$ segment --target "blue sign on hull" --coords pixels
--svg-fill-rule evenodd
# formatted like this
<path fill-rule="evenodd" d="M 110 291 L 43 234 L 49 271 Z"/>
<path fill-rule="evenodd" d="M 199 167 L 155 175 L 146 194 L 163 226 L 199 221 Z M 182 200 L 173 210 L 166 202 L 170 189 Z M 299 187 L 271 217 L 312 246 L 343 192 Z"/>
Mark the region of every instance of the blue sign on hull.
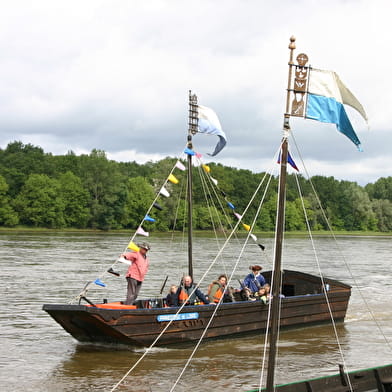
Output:
<path fill-rule="evenodd" d="M 193 312 L 191 313 L 172 314 L 162 315 L 158 315 L 157 318 L 158 321 L 161 322 L 169 321 L 186 320 L 198 319 L 199 317 L 199 313 L 195 312 Z"/>

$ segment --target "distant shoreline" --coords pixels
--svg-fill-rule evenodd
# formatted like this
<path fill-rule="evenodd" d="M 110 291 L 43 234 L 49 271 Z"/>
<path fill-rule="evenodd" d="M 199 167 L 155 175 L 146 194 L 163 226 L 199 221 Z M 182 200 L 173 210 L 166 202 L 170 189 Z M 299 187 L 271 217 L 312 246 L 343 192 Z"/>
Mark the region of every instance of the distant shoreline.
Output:
<path fill-rule="evenodd" d="M 85 233 L 108 234 L 133 234 L 134 230 L 118 229 L 109 230 L 89 229 L 66 228 L 62 229 L 41 228 L 33 227 L 15 227 L 11 228 L 7 227 L 0 227 L 0 234 L 9 232 L 16 233 L 20 232 L 45 233 Z M 332 233 L 336 236 L 359 236 L 392 237 L 392 232 L 359 231 L 335 231 Z M 309 232 L 303 231 L 289 231 L 284 233 L 288 237 L 293 236 L 307 236 Z M 194 230 L 193 232 L 195 236 L 209 236 L 215 233 L 209 230 Z M 322 231 L 312 231 L 312 235 L 317 236 L 328 236 L 332 234 L 330 231 L 320 230 Z M 274 236 L 274 232 L 253 232 L 257 235 L 269 238 Z M 173 233 L 169 231 L 164 232 L 154 231 L 153 235 L 159 236 Z M 247 233 L 243 232 L 238 232 L 238 235 L 242 237 L 246 237 Z M 181 235 L 183 231 L 175 231 L 175 234 Z"/>

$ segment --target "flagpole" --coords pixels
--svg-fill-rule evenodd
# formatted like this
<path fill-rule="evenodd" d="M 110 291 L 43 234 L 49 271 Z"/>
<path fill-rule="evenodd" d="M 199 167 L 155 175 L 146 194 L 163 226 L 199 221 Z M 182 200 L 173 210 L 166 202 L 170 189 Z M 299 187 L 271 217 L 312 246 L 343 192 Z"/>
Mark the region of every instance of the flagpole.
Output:
<path fill-rule="evenodd" d="M 290 105 L 292 73 L 292 69 L 294 65 L 293 58 L 295 47 L 295 37 L 291 36 L 289 45 L 290 53 L 288 80 L 287 96 L 286 101 L 286 111 L 284 115 L 283 136 L 281 148 L 281 156 L 278 201 L 278 209 L 276 221 L 275 251 L 274 260 L 273 281 L 272 288 L 271 317 L 271 323 L 269 339 L 269 353 L 267 377 L 267 381 L 266 388 L 267 392 L 274 392 L 275 367 L 276 363 L 277 343 L 279 327 L 279 313 L 282 275 L 281 266 L 282 250 L 284 231 L 285 204 L 286 188 L 287 167 L 288 147 L 288 136 L 290 128 L 289 122 L 290 116 Z"/>
<path fill-rule="evenodd" d="M 192 215 L 193 217 L 192 192 L 192 155 L 188 153 L 187 162 L 188 173 L 187 177 L 188 189 L 187 195 L 188 217 L 188 275 L 193 278 L 193 222 Z M 188 127 L 187 148 L 192 150 L 193 146 L 192 141 L 192 136 L 197 132 L 198 124 L 197 98 L 196 94 L 192 94 L 191 90 L 189 90 L 189 114 Z"/>

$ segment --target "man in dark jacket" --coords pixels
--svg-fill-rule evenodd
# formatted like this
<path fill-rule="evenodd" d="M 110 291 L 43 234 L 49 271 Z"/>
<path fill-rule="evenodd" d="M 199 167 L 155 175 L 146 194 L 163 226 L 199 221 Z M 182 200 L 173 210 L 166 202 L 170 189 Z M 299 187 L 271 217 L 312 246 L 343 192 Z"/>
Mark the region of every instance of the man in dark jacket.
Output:
<path fill-rule="evenodd" d="M 210 302 L 206 297 L 200 290 L 193 282 L 191 276 L 184 276 L 181 284 L 177 291 L 177 296 L 178 302 L 177 306 L 181 306 L 184 302 L 187 305 L 193 305 L 197 304 L 201 302 L 205 304 L 209 304 Z"/>

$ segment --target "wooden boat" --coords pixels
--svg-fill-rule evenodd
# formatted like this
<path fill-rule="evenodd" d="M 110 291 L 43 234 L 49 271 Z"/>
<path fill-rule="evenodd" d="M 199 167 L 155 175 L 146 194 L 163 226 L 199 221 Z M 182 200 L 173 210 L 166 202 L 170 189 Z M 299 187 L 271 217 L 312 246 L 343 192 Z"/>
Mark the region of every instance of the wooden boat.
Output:
<path fill-rule="evenodd" d="M 148 346 L 152 344 L 170 320 L 174 320 L 156 344 L 163 345 L 188 342 L 200 339 L 215 309 L 215 305 L 203 305 L 187 306 L 177 315 L 178 307 L 160 307 L 155 300 L 138 300 L 136 309 L 119 303 L 71 305 L 46 304 L 43 309 L 49 313 L 63 328 L 79 341 L 86 342 L 120 343 L 141 346 Z M 294 271 L 285 270 L 283 276 L 283 290 L 281 328 L 318 324 L 330 321 L 330 316 L 322 287 L 321 278 L 312 275 Z M 213 319 L 204 338 L 213 338 L 266 330 L 268 316 L 268 306 L 259 301 L 239 301 L 221 304 Z M 325 284 L 329 285 L 329 301 L 336 321 L 344 320 L 350 295 L 350 286 L 331 279 L 325 279 Z M 271 272 L 263 274 L 269 281 Z"/>
<path fill-rule="evenodd" d="M 343 366 L 339 366 L 339 373 L 330 376 L 322 377 L 281 385 L 274 386 L 274 391 L 279 392 L 344 392 L 348 391 L 363 392 L 388 392 L 392 391 L 392 364 L 383 366 L 359 370 L 345 373 Z M 248 391 L 249 392 L 259 392 L 260 389 Z M 261 391 L 266 391 L 266 389 L 261 389 Z"/>
<path fill-rule="evenodd" d="M 210 304 L 176 307 L 165 307 L 164 298 L 141 299 L 131 306 L 124 305 L 119 302 L 111 303 L 94 303 L 86 297 L 87 290 L 82 290 L 77 304 L 45 304 L 42 309 L 47 312 L 68 332 L 76 339 L 83 342 L 120 343 L 141 346 L 177 344 L 197 340 L 201 338 L 205 339 L 265 331 L 269 325 L 269 306 L 259 301 L 243 300 L 237 296 L 236 301 L 229 303 Z M 283 274 L 276 275 L 276 270 L 280 272 L 281 246 L 283 235 L 283 215 L 278 215 L 277 242 L 275 249 L 275 272 L 262 272 L 268 283 L 277 282 L 272 285 L 272 296 L 281 300 L 272 300 L 272 304 L 281 304 L 281 318 L 279 324 L 281 328 L 298 327 L 328 322 L 333 318 L 336 321 L 344 321 L 351 292 L 351 286 L 338 281 L 286 269 Z M 192 254 L 192 154 L 187 154 L 188 204 L 188 274 L 193 277 Z M 189 94 L 189 129 L 187 143 L 188 152 L 192 150 L 192 137 L 198 130 L 198 111 L 197 96 Z M 283 142 L 282 149 L 282 165 L 280 191 L 285 193 L 285 186 L 287 155 L 287 147 Z M 284 204 L 281 200 L 279 208 L 284 208 Z"/>

